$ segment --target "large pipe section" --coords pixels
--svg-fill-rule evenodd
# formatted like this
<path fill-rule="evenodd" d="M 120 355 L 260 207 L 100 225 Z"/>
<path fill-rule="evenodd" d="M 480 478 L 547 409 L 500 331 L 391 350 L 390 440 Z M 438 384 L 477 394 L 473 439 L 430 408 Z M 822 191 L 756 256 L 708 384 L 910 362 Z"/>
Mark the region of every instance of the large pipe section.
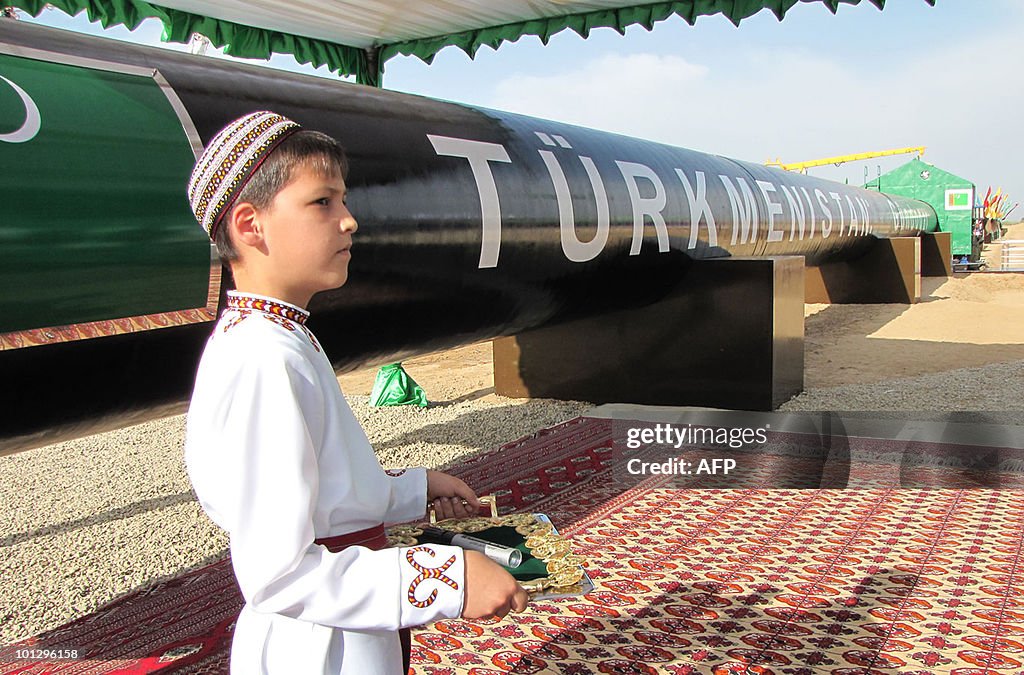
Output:
<path fill-rule="evenodd" d="M 348 286 L 314 297 L 312 325 L 338 369 L 347 369 L 651 302 L 684 282 L 691 261 L 706 257 L 803 255 L 808 265 L 855 258 L 876 238 L 935 230 L 936 214 L 924 203 L 708 154 L 539 119 L 9 22 L 0 22 L 0 158 L 6 179 L 0 186 L 0 237 L 7 255 L 0 318 L 0 368 L 5 380 L 0 448 L 9 449 L 57 437 L 52 431 L 120 414 L 139 417 L 187 399 L 199 353 L 224 294 L 218 265 L 210 265 L 209 244 L 188 213 L 184 188 L 193 153 L 229 120 L 256 109 L 271 109 L 339 138 L 350 156 L 349 207 L 360 222 Z M 131 115 L 134 121 L 87 124 L 46 141 L 48 121 L 59 116 L 35 99 L 47 76 L 72 84 L 83 73 L 82 87 L 122 102 L 110 115 Z M 116 215 L 76 223 L 74 211 L 46 212 L 48 200 L 87 198 L 106 190 Z M 143 149 L 125 174 L 104 175 L 96 151 L 130 137 L 126 147 Z M 62 181 L 41 186 L 49 166 L 39 165 L 31 148 L 61 143 Z M 176 118 L 175 132 L 153 130 Z M 82 93 L 82 115 L 96 102 Z"/>

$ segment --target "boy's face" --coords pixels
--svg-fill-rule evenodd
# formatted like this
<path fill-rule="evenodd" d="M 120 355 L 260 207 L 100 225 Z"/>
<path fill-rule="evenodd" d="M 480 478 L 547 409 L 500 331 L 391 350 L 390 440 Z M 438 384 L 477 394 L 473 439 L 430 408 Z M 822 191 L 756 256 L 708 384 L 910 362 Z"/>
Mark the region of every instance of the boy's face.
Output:
<path fill-rule="evenodd" d="M 265 240 L 267 271 L 279 287 L 294 297 L 311 297 L 316 292 L 340 287 L 347 281 L 353 234 L 357 229 L 357 223 L 345 205 L 347 188 L 341 175 L 321 176 L 306 165 L 295 168 L 291 181 L 276 195 L 268 208 L 257 213 Z"/>

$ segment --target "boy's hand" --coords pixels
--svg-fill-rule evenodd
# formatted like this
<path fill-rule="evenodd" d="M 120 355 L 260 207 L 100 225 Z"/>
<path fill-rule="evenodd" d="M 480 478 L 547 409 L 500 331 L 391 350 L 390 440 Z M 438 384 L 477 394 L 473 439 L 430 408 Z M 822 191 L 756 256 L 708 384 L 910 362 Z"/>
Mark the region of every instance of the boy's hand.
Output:
<path fill-rule="evenodd" d="M 446 473 L 427 470 L 427 499 L 433 506 L 438 520 L 473 517 L 479 514 L 480 503 L 474 491 L 463 481 Z"/>
<path fill-rule="evenodd" d="M 508 571 L 479 552 L 470 550 L 465 550 L 465 593 L 462 617 L 467 619 L 504 618 L 510 611 L 521 612 L 527 607 L 528 594 L 516 581 Z"/>

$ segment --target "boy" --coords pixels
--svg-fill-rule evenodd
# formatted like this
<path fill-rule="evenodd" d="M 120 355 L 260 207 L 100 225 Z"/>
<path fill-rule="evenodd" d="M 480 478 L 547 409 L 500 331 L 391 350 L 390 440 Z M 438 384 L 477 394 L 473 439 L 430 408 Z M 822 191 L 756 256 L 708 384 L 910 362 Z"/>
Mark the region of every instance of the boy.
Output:
<path fill-rule="evenodd" d="M 213 521 L 229 532 L 233 567 L 246 603 L 236 623 L 231 654 L 233 675 L 268 674 L 347 673 L 396 675 L 404 670 L 398 629 L 445 618 L 502 616 L 525 608 L 526 594 L 505 570 L 478 553 L 440 545 L 386 549 L 382 524 L 421 518 L 430 499 L 442 518 L 475 515 L 479 502 L 471 489 L 454 476 L 422 469 L 384 472 L 342 394 L 329 361 L 305 323 L 312 294 L 345 284 L 356 222 L 345 206 L 345 157 L 333 139 L 266 110 L 244 116 L 217 133 L 198 160 L 187 189 L 193 211 L 231 269 L 237 286 L 203 353 L 187 418 L 186 465 L 200 503 Z"/>

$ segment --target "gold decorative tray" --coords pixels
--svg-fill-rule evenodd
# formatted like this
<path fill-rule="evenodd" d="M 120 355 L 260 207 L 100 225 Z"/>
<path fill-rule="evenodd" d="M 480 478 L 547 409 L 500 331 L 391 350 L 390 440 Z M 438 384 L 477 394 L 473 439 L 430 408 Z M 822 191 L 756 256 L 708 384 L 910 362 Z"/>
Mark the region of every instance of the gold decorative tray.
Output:
<path fill-rule="evenodd" d="M 436 521 L 431 511 L 430 524 L 452 532 L 468 534 L 495 544 L 519 549 L 523 555 L 523 561 L 517 568 L 506 568 L 528 592 L 533 600 L 581 595 L 592 592 L 596 588 L 583 567 L 583 558 L 571 552 L 571 544 L 561 536 L 545 514 L 522 513 L 499 516 L 492 496 L 480 498 L 481 503 L 490 503 L 492 516 Z M 418 544 L 424 529 L 417 525 L 398 525 L 387 530 L 389 546 L 412 546 Z"/>

